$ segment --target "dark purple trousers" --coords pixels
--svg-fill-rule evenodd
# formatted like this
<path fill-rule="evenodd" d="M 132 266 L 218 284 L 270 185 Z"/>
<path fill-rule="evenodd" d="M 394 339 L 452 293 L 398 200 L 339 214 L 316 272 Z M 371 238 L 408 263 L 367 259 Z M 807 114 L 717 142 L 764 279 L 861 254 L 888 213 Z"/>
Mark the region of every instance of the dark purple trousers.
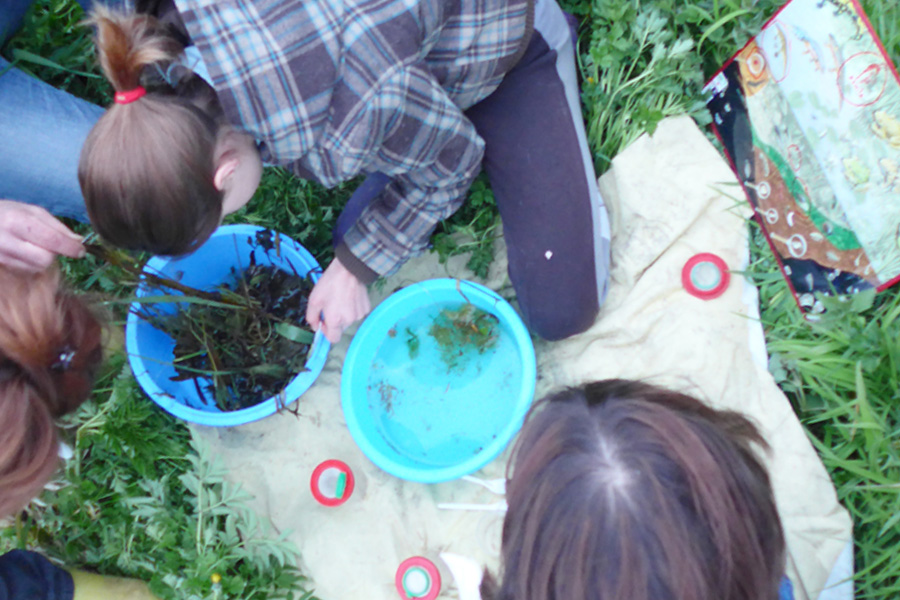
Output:
<path fill-rule="evenodd" d="M 488 176 L 500 211 L 508 255 L 508 268 L 522 317 L 533 333 L 550 340 L 561 339 L 583 331 L 593 324 L 607 289 L 609 268 L 609 226 L 606 211 L 598 192 L 592 162 L 585 138 L 577 87 L 571 29 L 553 0 L 539 0 L 536 10 L 534 34 L 523 57 L 490 96 L 464 111 L 486 143 L 483 167 Z M 336 243 L 389 181 L 387 175 L 376 173 L 369 176 L 351 197 L 335 228 Z"/>

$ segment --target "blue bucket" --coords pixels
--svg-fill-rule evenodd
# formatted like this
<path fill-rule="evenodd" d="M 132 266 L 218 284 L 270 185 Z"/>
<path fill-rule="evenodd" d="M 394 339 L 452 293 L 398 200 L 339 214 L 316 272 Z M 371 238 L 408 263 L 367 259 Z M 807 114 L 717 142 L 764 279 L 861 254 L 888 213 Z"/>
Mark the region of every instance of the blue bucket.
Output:
<path fill-rule="evenodd" d="M 402 479 L 430 483 L 451 480 L 478 470 L 496 457 L 517 433 L 533 400 L 536 375 L 535 355 L 530 335 L 515 310 L 495 292 L 472 282 L 449 279 L 434 279 L 411 285 L 387 298 L 363 322 L 350 345 L 342 372 L 341 397 L 348 430 L 367 457 L 383 470 Z M 489 348 L 462 347 L 458 356 L 437 340 L 432 328 L 447 310 L 455 311 L 468 304 L 496 316 L 497 342 Z"/>
<path fill-rule="evenodd" d="M 140 303 L 133 303 L 126 324 L 126 348 L 131 368 L 138 382 L 150 398 L 170 414 L 193 423 L 210 426 L 232 426 L 244 424 L 272 415 L 283 405 L 294 402 L 312 385 L 324 366 L 330 345 L 321 332 L 317 333 L 307 359 L 306 370 L 296 375 L 285 387 L 283 397 L 273 397 L 253 406 L 225 413 L 219 409 L 211 392 L 212 380 L 202 378 L 179 381 L 171 380 L 177 375 L 173 365 L 174 340 L 139 316 Z M 251 264 L 251 255 L 259 265 L 272 265 L 282 270 L 304 276 L 311 271 L 314 282 L 322 272 L 318 263 L 308 251 L 289 237 L 253 225 L 230 225 L 220 227 L 207 241 L 192 254 L 176 258 L 156 256 L 150 259 L 144 268 L 145 272 L 176 280 L 188 286 L 204 290 L 212 290 L 234 279 L 232 268 L 239 272 Z M 178 293 L 141 284 L 137 291 L 137 297 Z M 174 304 L 160 305 L 153 309 L 159 312 L 173 312 L 178 309 Z"/>

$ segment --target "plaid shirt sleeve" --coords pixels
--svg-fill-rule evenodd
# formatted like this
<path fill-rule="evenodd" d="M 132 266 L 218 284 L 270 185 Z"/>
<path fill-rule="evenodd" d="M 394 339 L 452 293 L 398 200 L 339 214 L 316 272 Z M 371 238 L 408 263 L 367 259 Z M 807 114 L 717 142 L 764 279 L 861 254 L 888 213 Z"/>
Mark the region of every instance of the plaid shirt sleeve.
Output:
<path fill-rule="evenodd" d="M 330 131 L 319 147 L 303 160 L 326 182 L 344 180 L 349 173 L 380 171 L 392 177 L 392 181 L 365 211 L 345 236 L 343 242 L 354 256 L 372 271 L 383 276 L 393 273 L 410 257 L 424 250 L 437 223 L 449 216 L 461 206 L 466 191 L 479 170 L 485 144 L 468 120 L 426 69 L 414 64 L 397 68 L 381 77 L 377 85 L 359 99 L 358 110 L 350 112 L 338 129 Z"/>
<path fill-rule="evenodd" d="M 256 137 L 265 162 L 292 166 L 296 172 L 331 187 L 363 173 L 383 172 L 393 179 L 345 235 L 340 249 L 368 279 L 393 273 L 405 260 L 424 249 L 436 224 L 457 210 L 481 163 L 485 145 L 459 107 L 470 106 L 491 93 L 517 59 L 529 32 L 530 0 L 175 0 L 189 33 L 204 59 L 227 119 Z"/>

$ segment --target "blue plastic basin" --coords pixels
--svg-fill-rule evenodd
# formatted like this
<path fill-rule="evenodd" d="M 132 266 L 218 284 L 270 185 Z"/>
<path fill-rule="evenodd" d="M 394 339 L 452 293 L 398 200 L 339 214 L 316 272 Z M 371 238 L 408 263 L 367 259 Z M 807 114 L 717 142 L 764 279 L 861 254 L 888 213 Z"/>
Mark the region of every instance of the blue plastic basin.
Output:
<path fill-rule="evenodd" d="M 477 470 L 498 456 L 518 430 L 533 399 L 536 373 L 535 356 L 530 335 L 514 309 L 496 293 L 473 282 L 437 278 L 411 285 L 390 296 L 363 322 L 350 345 L 342 373 L 341 398 L 348 429 L 366 456 L 385 471 L 403 479 L 428 483 L 452 480 Z M 499 318 L 497 344 L 480 352 L 472 346 L 464 347 L 451 367 L 446 359 L 447 345 L 442 346 L 430 332 L 441 311 L 458 309 L 468 303 Z"/>
<path fill-rule="evenodd" d="M 236 411 L 224 412 L 217 407 L 214 397 L 209 391 L 212 381 L 198 378 L 199 386 L 193 380 L 171 381 L 176 374 L 173 364 L 174 340 L 137 315 L 142 304 L 134 303 L 128 315 L 126 325 L 126 348 L 132 370 L 138 382 L 151 399 L 172 415 L 193 423 L 212 426 L 233 426 L 248 423 L 275 413 L 282 404 L 278 397 L 273 397 L 253 406 Z M 251 225 L 229 225 L 220 227 L 207 242 L 190 255 L 176 258 L 154 257 L 147 262 L 144 271 L 173 279 L 197 289 L 211 290 L 234 280 L 233 267 L 239 272 L 250 265 L 251 253 L 258 264 L 270 264 L 283 270 L 303 276 L 310 272 L 315 281 L 322 272 L 317 262 L 307 250 L 289 237 L 273 232 Z M 330 346 L 326 338 L 317 332 L 306 363 L 306 370 L 296 375 L 284 389 L 284 403 L 289 404 L 298 399 L 312 384 L 324 366 Z M 168 290 L 160 290 L 144 284 L 138 288 L 137 297 L 178 293 Z M 178 310 L 175 304 L 157 304 L 158 312 Z M 261 245 L 255 242 L 258 234 L 274 243 Z"/>

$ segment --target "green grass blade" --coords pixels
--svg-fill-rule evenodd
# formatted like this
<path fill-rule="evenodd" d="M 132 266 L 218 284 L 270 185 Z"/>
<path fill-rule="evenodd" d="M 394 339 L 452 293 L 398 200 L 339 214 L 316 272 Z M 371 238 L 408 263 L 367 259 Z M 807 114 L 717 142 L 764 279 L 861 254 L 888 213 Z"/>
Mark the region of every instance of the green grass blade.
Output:
<path fill-rule="evenodd" d="M 14 62 L 19 63 L 28 63 L 44 67 L 48 67 L 66 73 L 77 75 L 83 77 L 95 79 L 103 79 L 102 76 L 95 74 L 66 67 L 54 61 L 22 49 L 14 49 L 10 51 Z"/>

